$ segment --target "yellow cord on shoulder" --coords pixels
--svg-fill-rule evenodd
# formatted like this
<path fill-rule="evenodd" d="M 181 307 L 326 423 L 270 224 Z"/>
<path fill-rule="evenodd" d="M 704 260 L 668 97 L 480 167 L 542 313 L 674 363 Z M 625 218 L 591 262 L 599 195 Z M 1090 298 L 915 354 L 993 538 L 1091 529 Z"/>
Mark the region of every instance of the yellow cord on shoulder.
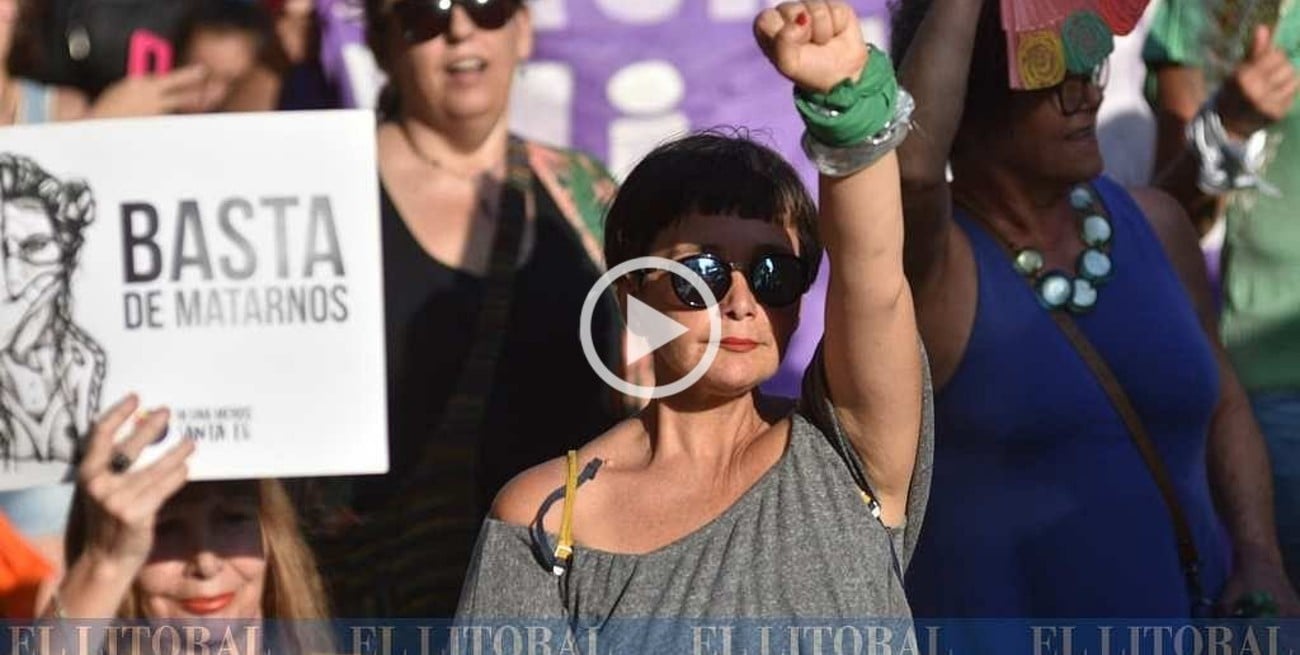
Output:
<path fill-rule="evenodd" d="M 567 454 L 567 472 L 565 484 L 564 500 L 559 540 L 554 553 L 556 562 L 553 568 L 554 575 L 562 575 L 566 571 L 573 552 L 572 521 L 578 478 L 578 454 L 576 450 L 570 450 Z"/>

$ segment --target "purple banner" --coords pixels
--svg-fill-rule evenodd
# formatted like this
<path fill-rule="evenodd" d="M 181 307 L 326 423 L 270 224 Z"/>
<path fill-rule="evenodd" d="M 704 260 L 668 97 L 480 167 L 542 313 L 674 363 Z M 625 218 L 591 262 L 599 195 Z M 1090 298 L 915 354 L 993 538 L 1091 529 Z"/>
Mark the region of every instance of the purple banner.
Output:
<path fill-rule="evenodd" d="M 533 58 L 520 72 L 512 101 L 512 126 L 521 134 L 551 144 L 577 148 L 599 156 L 619 178 L 658 143 L 691 130 L 723 126 L 743 127 L 787 156 L 815 192 L 814 177 L 797 145 L 802 129 L 792 107 L 790 86 L 771 68 L 753 42 L 751 19 L 769 3 L 764 0 L 530 0 L 528 4 L 538 38 Z M 373 97 L 381 81 L 362 41 L 356 0 L 319 0 L 325 24 L 325 65 L 332 74 L 345 81 L 345 96 L 360 106 L 373 106 Z M 802 327 L 790 349 L 782 372 L 769 386 L 770 390 L 792 396 L 822 327 L 823 288 L 819 285 L 805 303 Z M 887 21 L 884 0 L 854 0 L 867 39 L 883 44 Z"/>

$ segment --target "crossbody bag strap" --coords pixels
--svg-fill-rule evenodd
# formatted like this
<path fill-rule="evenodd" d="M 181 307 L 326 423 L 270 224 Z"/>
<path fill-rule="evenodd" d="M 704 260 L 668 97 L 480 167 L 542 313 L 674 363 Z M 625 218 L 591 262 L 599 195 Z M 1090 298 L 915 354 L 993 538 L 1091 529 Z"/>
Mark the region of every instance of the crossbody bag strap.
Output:
<path fill-rule="evenodd" d="M 1190 523 L 1178 498 L 1176 490 L 1165 464 L 1138 413 L 1115 374 L 1074 320 L 1063 311 L 1046 311 L 1093 374 L 1123 423 L 1158 489 L 1165 505 L 1175 534 L 1177 550 L 1188 593 L 1192 602 L 1193 615 L 1198 615 L 1209 609 L 1210 602 L 1206 599 L 1200 577 L 1200 558 Z M 1007 256 L 1009 261 L 1014 261 L 1015 255 L 1007 244 L 995 234 L 993 239 Z M 1037 294 L 1033 280 L 1019 275 L 1025 281 L 1033 293 Z"/>
<path fill-rule="evenodd" d="M 520 256 L 527 224 L 536 218 L 537 204 L 533 178 L 524 141 L 512 136 L 509 143 L 507 177 L 501 190 L 497 229 L 494 237 L 480 310 L 475 320 L 474 337 L 453 392 L 447 402 L 434 442 L 441 440 L 462 445 L 476 441 L 483 420 L 509 324 L 517 266 Z M 435 462 L 423 461 L 416 472 L 433 470 Z M 437 449 L 432 449 L 423 459 L 433 456 Z"/>

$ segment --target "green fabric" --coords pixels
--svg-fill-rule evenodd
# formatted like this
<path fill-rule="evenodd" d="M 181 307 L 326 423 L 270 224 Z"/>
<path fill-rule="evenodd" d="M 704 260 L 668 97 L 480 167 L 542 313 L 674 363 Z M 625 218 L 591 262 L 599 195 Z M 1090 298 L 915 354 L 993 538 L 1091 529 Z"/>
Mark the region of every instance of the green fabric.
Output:
<path fill-rule="evenodd" d="M 858 144 L 881 131 L 893 117 L 898 91 L 898 84 L 888 55 L 874 46 L 870 46 L 870 53 L 865 67 L 857 82 L 847 79 L 825 94 L 809 92 L 795 88 L 795 104 L 809 132 L 817 141 L 832 147 L 843 147 Z M 827 116 L 821 108 L 829 108 L 839 113 L 834 116 Z"/>
<path fill-rule="evenodd" d="M 1143 49 L 1143 59 L 1149 65 L 1174 64 L 1199 65 L 1205 33 L 1207 27 L 1207 14 L 1204 7 L 1205 0 L 1156 0 L 1159 4 Z"/>
<path fill-rule="evenodd" d="M 1224 259 L 1222 337 L 1242 381 L 1250 391 L 1300 389 L 1300 102 L 1285 118 L 1270 129 L 1270 144 L 1277 149 L 1265 169 L 1264 177 L 1281 191 L 1281 197 L 1273 198 L 1251 191 L 1237 192 L 1229 199 Z M 1194 27 L 1205 20 L 1204 10 L 1197 11 L 1200 0 L 1171 2 L 1163 0 L 1144 53 L 1149 63 L 1196 63 L 1206 46 Z M 1300 11 L 1291 10 L 1283 13 L 1273 40 L 1288 53 L 1293 64 L 1300 67 Z"/>
<path fill-rule="evenodd" d="M 604 217 L 608 207 L 608 202 L 598 194 L 598 187 L 603 184 L 614 185 L 613 177 L 603 165 L 587 156 L 575 151 L 570 153 L 568 187 L 573 193 L 573 200 L 585 226 L 601 244 L 604 239 Z"/>

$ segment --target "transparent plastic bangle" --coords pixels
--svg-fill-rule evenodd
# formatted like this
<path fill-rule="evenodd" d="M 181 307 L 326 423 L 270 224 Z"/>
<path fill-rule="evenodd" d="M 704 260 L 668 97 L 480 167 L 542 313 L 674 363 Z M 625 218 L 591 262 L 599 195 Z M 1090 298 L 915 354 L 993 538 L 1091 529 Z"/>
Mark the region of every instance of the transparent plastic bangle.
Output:
<path fill-rule="evenodd" d="M 1258 130 L 1243 141 L 1235 139 L 1228 134 L 1215 108 L 1215 97 L 1201 107 L 1193 120 L 1187 125 L 1186 136 L 1188 143 L 1197 154 L 1201 163 L 1198 185 L 1203 192 L 1214 196 L 1236 190 L 1258 189 L 1262 194 L 1278 197 L 1281 193 L 1262 176 L 1267 135 L 1265 130 Z"/>
<path fill-rule="evenodd" d="M 915 101 L 907 91 L 900 87 L 896 101 L 894 117 L 876 134 L 857 144 L 844 147 L 828 146 L 818 141 L 805 130 L 801 143 L 806 155 L 822 174 L 832 177 L 844 177 L 870 166 L 900 145 L 907 136 L 911 127 L 911 116 L 915 108 Z"/>

